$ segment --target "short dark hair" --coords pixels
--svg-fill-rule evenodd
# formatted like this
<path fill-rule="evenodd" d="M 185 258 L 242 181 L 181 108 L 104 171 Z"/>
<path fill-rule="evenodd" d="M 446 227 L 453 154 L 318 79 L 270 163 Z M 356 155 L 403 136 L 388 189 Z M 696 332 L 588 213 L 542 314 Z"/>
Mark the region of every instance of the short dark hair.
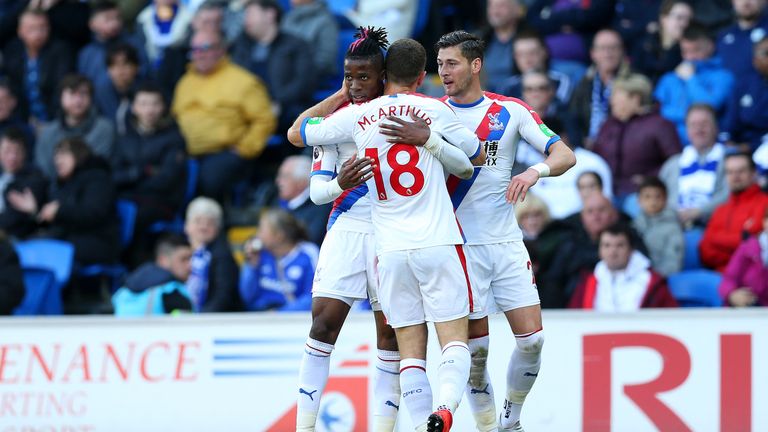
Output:
<path fill-rule="evenodd" d="M 0 140 L 6 140 L 22 147 L 26 154 L 29 144 L 27 135 L 20 129 L 16 127 L 10 127 L 5 129 L 0 136 Z"/>
<path fill-rule="evenodd" d="M 10 82 L 11 81 L 4 77 L 0 77 L 0 89 L 4 89 L 15 98 L 17 98 L 16 94 Z"/>
<path fill-rule="evenodd" d="M 426 51 L 420 43 L 412 39 L 407 38 L 403 38 L 390 45 L 386 58 L 385 66 L 388 80 L 395 83 L 407 85 L 413 84 L 419 77 L 424 70 L 426 65 Z"/>
<path fill-rule="evenodd" d="M 752 171 L 757 171 L 757 166 L 752 156 L 749 152 L 744 152 L 737 150 L 727 151 L 724 158 L 724 162 L 732 158 L 743 157 L 748 161 L 748 165 Z"/>
<path fill-rule="evenodd" d="M 610 234 L 616 236 L 624 236 L 627 240 L 631 247 L 634 249 L 634 237 L 633 232 L 631 227 L 625 223 L 621 222 L 618 222 L 611 225 L 607 228 L 600 232 L 599 239 L 601 239 L 604 234 Z"/>
<path fill-rule="evenodd" d="M 309 238 L 306 228 L 302 222 L 297 219 L 294 215 L 283 209 L 279 208 L 269 208 L 263 212 L 262 216 L 267 218 L 274 227 L 277 230 L 283 233 L 287 241 L 291 243 L 298 243 L 302 241 L 307 241 Z"/>
<path fill-rule="evenodd" d="M 282 21 L 283 10 L 279 2 L 275 0 L 250 0 L 246 3 L 245 8 L 252 6 L 257 6 L 263 9 L 270 10 L 274 10 L 276 15 L 276 22 L 279 23 Z"/>
<path fill-rule="evenodd" d="M 93 17 L 98 14 L 102 12 L 116 10 L 114 9 L 119 9 L 118 5 L 115 1 L 109 0 L 99 0 L 91 3 L 90 8 L 90 17 Z"/>
<path fill-rule="evenodd" d="M 686 112 L 686 120 L 690 113 L 696 110 L 700 110 L 708 112 L 717 125 L 717 113 L 713 106 L 709 104 L 705 103 L 694 103 L 689 106 Z"/>
<path fill-rule="evenodd" d="M 61 81 L 59 86 L 61 94 L 65 90 L 75 91 L 82 87 L 86 87 L 90 95 L 93 96 L 94 92 L 93 84 L 91 80 L 85 76 L 80 74 L 69 74 L 64 77 Z"/>
<path fill-rule="evenodd" d="M 691 3 L 687 0 L 663 0 L 659 8 L 659 16 L 665 16 L 669 14 L 674 6 L 681 3 L 687 5 L 692 8 Z"/>
<path fill-rule="evenodd" d="M 162 100 L 164 104 L 166 104 L 164 92 L 161 86 L 151 81 L 147 81 L 139 84 L 136 88 L 133 93 L 133 100 L 140 93 L 146 93 L 155 94 L 159 96 Z"/>
<path fill-rule="evenodd" d="M 588 175 L 593 176 L 596 180 L 600 189 L 602 189 L 604 185 L 603 180 L 599 173 L 595 171 L 586 171 L 582 173 L 577 177 L 577 182 L 578 184 L 578 180 L 584 176 Z"/>
<path fill-rule="evenodd" d="M 127 63 L 131 64 L 138 67 L 139 65 L 139 57 L 136 48 L 126 43 L 116 43 L 108 46 L 105 58 L 106 66 L 110 67 L 116 62 L 119 57 L 123 57 Z"/>
<path fill-rule="evenodd" d="M 644 178 L 640 185 L 638 189 L 638 193 L 640 193 L 645 189 L 656 189 L 661 190 L 663 195 L 666 197 L 668 193 L 666 185 L 657 177 L 653 176 L 649 176 Z"/>
<path fill-rule="evenodd" d="M 61 152 L 69 152 L 74 156 L 75 162 L 75 167 L 81 166 L 85 160 L 92 156 L 92 151 L 84 139 L 78 136 L 78 137 L 65 138 L 57 143 L 54 149 L 54 154 Z"/>
<path fill-rule="evenodd" d="M 522 40 L 527 39 L 536 40 L 548 53 L 548 48 L 545 39 L 541 35 L 541 34 L 536 31 L 532 29 L 525 29 L 516 34 L 513 43 Z"/>
<path fill-rule="evenodd" d="M 189 248 L 190 244 L 186 236 L 176 233 L 169 233 L 160 237 L 157 241 L 155 247 L 155 257 L 171 255 L 176 250 L 183 247 Z"/>
<path fill-rule="evenodd" d="M 709 31 L 706 27 L 696 22 L 691 22 L 688 26 L 683 32 L 682 36 L 682 40 L 692 41 L 696 41 L 705 39 L 711 42 L 713 41 L 713 37 Z"/>
<path fill-rule="evenodd" d="M 441 49 L 457 46 L 459 46 L 462 55 L 471 62 L 478 57 L 481 61 L 484 59 L 485 45 L 484 41 L 475 35 L 474 35 L 463 30 L 458 30 L 443 35 L 435 44 L 434 48 L 436 53 Z"/>
<path fill-rule="evenodd" d="M 19 18 L 19 21 L 23 16 L 28 15 L 46 18 L 45 19 L 50 23 L 50 20 L 48 16 L 46 11 L 40 8 L 26 8 L 21 14 Z"/>
<path fill-rule="evenodd" d="M 364 27 L 360 26 L 355 36 L 356 40 L 351 43 L 348 48 L 345 55 L 345 59 L 366 60 L 376 62 L 380 67 L 384 67 L 384 50 L 388 48 L 387 32 L 384 28 Z"/>

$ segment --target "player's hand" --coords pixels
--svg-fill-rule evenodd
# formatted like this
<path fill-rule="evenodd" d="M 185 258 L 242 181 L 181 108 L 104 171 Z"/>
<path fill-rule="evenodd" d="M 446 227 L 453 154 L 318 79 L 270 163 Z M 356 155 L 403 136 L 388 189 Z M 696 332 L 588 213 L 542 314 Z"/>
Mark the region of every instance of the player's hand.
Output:
<path fill-rule="evenodd" d="M 539 177 L 539 172 L 529 167 L 526 171 L 513 177 L 507 188 L 506 197 L 508 203 L 516 204 L 519 198 L 521 203 L 525 199 L 528 189 L 538 181 Z"/>
<path fill-rule="evenodd" d="M 372 177 L 375 166 L 372 159 L 366 157 L 366 158 L 357 159 L 356 155 L 354 153 L 351 158 L 342 164 L 337 177 L 337 181 L 340 187 L 345 190 L 355 187 L 363 183 Z"/>
<path fill-rule="evenodd" d="M 387 116 L 385 119 L 392 123 L 383 123 L 379 126 L 381 134 L 388 136 L 387 142 L 392 143 L 397 143 L 408 144 L 416 146 L 423 146 L 429 138 L 431 133 L 429 126 L 422 118 L 418 117 L 411 113 L 410 115 L 412 122 L 406 121 L 394 116 Z"/>

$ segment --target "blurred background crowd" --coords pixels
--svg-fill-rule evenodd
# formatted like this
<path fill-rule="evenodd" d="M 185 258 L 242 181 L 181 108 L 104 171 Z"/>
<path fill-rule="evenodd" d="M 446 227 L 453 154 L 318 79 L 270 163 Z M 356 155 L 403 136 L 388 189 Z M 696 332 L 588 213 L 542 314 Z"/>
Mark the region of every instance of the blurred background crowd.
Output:
<path fill-rule="evenodd" d="M 139 316 L 177 311 L 212 312 L 310 309 L 313 274 L 331 206 L 315 206 L 308 197 L 311 156 L 285 142 L 285 132 L 299 113 L 339 88 L 343 73 L 343 56 L 359 25 L 387 27 L 390 41 L 411 36 L 431 48 L 440 35 L 459 28 L 475 32 L 486 41 L 484 89 L 525 100 L 576 151 L 577 166 L 562 177 L 542 179 L 515 210 L 532 258 L 543 307 L 627 311 L 640 307 L 768 305 L 768 38 L 767 0 L 231 0 L 93 0 L 1 0 L 0 13 L 0 314 L 110 313 Z M 544 158 L 523 140 L 518 147 L 516 173 Z M 422 93 L 443 96 L 432 52 Z"/>

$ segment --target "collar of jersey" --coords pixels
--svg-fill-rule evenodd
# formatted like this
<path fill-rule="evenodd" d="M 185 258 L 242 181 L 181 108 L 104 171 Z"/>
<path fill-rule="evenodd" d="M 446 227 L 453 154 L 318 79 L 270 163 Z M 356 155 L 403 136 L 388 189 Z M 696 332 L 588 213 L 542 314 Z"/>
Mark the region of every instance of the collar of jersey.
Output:
<path fill-rule="evenodd" d="M 462 104 L 455 102 L 449 98 L 448 101 L 451 105 L 460 108 L 469 108 L 474 107 L 478 105 L 484 101 L 485 97 L 484 95 L 476 101 L 466 104 Z"/>

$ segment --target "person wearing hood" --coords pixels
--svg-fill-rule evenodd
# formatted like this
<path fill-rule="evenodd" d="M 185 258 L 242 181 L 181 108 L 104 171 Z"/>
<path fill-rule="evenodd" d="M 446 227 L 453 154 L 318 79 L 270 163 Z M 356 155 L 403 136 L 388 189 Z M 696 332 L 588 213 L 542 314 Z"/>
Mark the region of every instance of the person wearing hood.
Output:
<path fill-rule="evenodd" d="M 60 100 L 62 112 L 56 119 L 43 125 L 40 132 L 35 148 L 35 163 L 49 179 L 53 179 L 57 177 L 54 161 L 54 150 L 58 143 L 67 138 L 82 137 L 92 153 L 108 160 L 111 158 L 114 146 L 115 136 L 114 128 L 110 120 L 97 115 L 92 103 L 94 90 L 92 82 L 82 75 L 67 75 L 62 81 Z"/>
<path fill-rule="evenodd" d="M 675 212 L 666 205 L 667 199 L 667 189 L 663 182 L 656 177 L 647 177 L 640 186 L 638 194 L 639 205 L 641 210 L 633 221 L 633 227 L 642 236 L 644 243 L 648 249 L 653 268 L 657 272 L 664 276 L 668 276 L 681 270 L 683 261 L 684 247 L 684 240 L 682 228 Z"/>
<path fill-rule="evenodd" d="M 603 231 L 599 239 L 599 252 L 600 260 L 593 271 L 579 284 L 570 300 L 569 308 L 590 309 L 602 312 L 633 312 L 642 308 L 677 307 L 677 302 L 671 294 L 664 278 L 650 268 L 651 262 L 647 257 L 633 248 L 631 240 L 632 236 L 630 228 L 624 225 L 616 224 Z"/>
<path fill-rule="evenodd" d="M 65 138 L 56 145 L 53 157 L 57 178 L 52 191 L 46 203 L 38 202 L 31 190 L 17 191 L 10 191 L 7 195 L 8 202 L 18 211 L 36 216 L 38 223 L 45 227 L 43 233 L 45 237 L 57 238 L 73 244 L 76 263 L 83 265 L 98 264 L 110 264 L 116 262 L 119 250 L 119 223 L 116 211 L 116 198 L 115 189 L 111 180 L 109 165 L 104 159 L 93 154 L 88 145 L 81 138 Z"/>
<path fill-rule="evenodd" d="M 676 125 L 680 139 L 684 144 L 688 145 L 688 138 L 686 132 L 685 119 L 688 108 L 695 103 L 705 103 L 711 106 L 719 113 L 723 111 L 734 85 L 734 76 L 727 69 L 723 67 L 720 58 L 714 56 L 715 47 L 713 39 L 706 29 L 696 24 L 691 24 L 684 32 L 680 42 L 682 61 L 674 70 L 663 75 L 655 89 L 654 96 L 661 106 L 661 114 Z"/>
<path fill-rule="evenodd" d="M 115 316 L 136 316 L 157 315 L 169 313 L 176 311 L 192 311 L 190 296 L 184 283 L 190 275 L 192 250 L 188 242 L 184 236 L 177 234 L 168 234 L 158 240 L 155 250 L 155 260 L 144 264 L 128 276 L 123 287 L 117 290 L 112 298 Z"/>

